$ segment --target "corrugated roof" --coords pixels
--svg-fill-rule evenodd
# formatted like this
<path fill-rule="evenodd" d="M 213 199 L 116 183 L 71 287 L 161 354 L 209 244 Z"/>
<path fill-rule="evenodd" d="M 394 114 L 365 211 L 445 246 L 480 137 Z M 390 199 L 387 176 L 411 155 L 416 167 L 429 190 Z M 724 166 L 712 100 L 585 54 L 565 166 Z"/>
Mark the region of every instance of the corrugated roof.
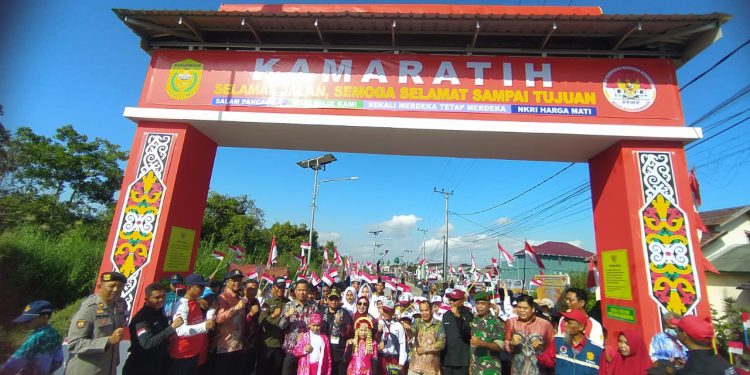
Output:
<path fill-rule="evenodd" d="M 701 211 L 700 215 L 705 225 L 710 227 L 713 226 L 721 226 L 726 224 L 738 217 L 749 212 L 750 212 L 750 205 L 728 208 L 702 212 Z"/>
<path fill-rule="evenodd" d="M 261 5 L 260 11 L 203 11 L 114 9 L 115 14 L 142 39 L 141 47 L 148 51 L 159 48 L 183 49 L 294 50 L 419 53 L 617 57 L 664 57 L 674 59 L 679 66 L 709 45 L 720 35 L 720 28 L 731 16 L 717 13 L 702 15 L 602 15 L 590 11 L 561 13 L 560 7 L 538 7 L 551 13 L 523 10 L 530 7 L 519 7 L 517 13 L 509 6 L 502 14 L 464 6 L 440 6 L 448 12 L 438 13 L 425 5 L 421 13 L 405 7 L 352 6 L 350 10 L 320 6 L 318 12 L 295 8 Z"/>
<path fill-rule="evenodd" d="M 562 242 L 549 241 L 538 245 L 533 246 L 535 251 L 540 255 L 558 256 L 562 256 L 586 259 L 594 255 L 593 253 L 568 243 Z M 523 256 L 524 250 L 521 250 L 515 253 L 516 256 Z"/>
<path fill-rule="evenodd" d="M 747 260 L 750 259 L 750 244 L 745 244 L 737 246 L 723 253 L 711 261 L 719 272 L 739 272 L 748 273 Z"/>

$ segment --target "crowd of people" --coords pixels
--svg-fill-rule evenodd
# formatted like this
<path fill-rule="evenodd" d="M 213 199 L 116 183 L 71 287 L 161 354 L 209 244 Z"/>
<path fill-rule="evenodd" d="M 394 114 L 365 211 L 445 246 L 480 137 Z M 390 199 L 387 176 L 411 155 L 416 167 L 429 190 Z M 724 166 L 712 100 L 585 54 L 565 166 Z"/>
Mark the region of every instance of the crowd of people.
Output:
<path fill-rule="evenodd" d="M 384 282 L 369 283 L 351 280 L 318 287 L 301 278 L 290 284 L 284 277 L 268 282 L 248 278 L 238 270 L 230 271 L 223 282 L 208 280 L 198 274 L 170 277 L 169 288 L 157 282 L 146 286 L 143 305 L 128 322 L 126 302 L 120 297 L 127 278 L 115 272 L 102 274 L 97 293 L 85 299 L 70 323 L 67 339 L 69 357 L 65 369 L 66 374 L 116 374 L 122 340 L 130 336 L 129 356 L 124 360 L 123 373 L 139 375 L 158 374 L 360 375 L 507 374 L 524 375 L 547 374 L 735 374 L 730 364 L 711 351 L 712 324 L 693 316 L 664 316 L 668 327 L 647 343 L 636 329 L 610 333 L 586 309 L 589 296 L 584 289 L 569 288 L 557 304 L 547 299 L 537 300 L 526 294 L 515 294 L 503 288 L 492 289 L 478 286 L 426 289 L 422 296 L 387 288 Z M 64 365 L 60 336 L 48 323 L 53 308 L 47 301 L 36 301 L 28 305 L 14 322 L 25 323 L 34 330 L 23 345 L 0 367 L 0 374 L 50 374 Z M 604 346 L 606 334 L 615 334 L 617 346 Z"/>

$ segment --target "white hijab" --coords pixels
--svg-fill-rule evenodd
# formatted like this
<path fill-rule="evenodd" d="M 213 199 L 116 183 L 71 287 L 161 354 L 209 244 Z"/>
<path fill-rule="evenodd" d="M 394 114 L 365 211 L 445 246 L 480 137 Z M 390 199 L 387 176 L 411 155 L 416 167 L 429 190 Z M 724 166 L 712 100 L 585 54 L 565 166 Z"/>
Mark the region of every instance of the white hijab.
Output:
<path fill-rule="evenodd" d="M 353 314 L 356 312 L 356 306 L 358 295 L 358 294 L 355 288 L 350 286 L 346 288 L 342 296 L 341 295 L 342 303 L 342 307 L 346 310 Z M 348 303 L 346 299 L 346 294 L 350 291 L 351 291 L 354 297 L 354 299 L 352 303 Z"/>

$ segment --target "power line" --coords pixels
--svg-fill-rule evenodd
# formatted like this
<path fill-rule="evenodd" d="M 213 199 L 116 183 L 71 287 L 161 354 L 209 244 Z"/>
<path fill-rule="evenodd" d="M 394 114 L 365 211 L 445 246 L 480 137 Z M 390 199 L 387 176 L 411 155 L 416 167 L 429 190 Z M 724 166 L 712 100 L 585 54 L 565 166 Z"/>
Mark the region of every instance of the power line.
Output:
<path fill-rule="evenodd" d="M 684 149 L 687 151 L 712 139 L 716 137 L 721 134 L 722 134 L 731 129 L 740 125 L 746 121 L 750 119 L 750 116 L 748 116 L 743 119 L 712 135 L 703 139 L 700 141 L 690 145 L 690 146 Z"/>
<path fill-rule="evenodd" d="M 462 215 L 474 215 L 488 211 L 497 208 L 513 201 L 528 193 L 552 179 L 571 167 L 577 163 L 572 162 L 562 169 L 533 186 L 527 189 L 521 193 L 505 201 L 491 207 L 478 211 L 470 213 L 462 213 Z"/>
<path fill-rule="evenodd" d="M 719 60 L 713 65 L 702 73 L 697 76 L 678 90 L 682 91 L 688 87 L 693 83 L 701 78 L 710 72 L 721 64 L 741 49 L 750 43 L 750 38 L 748 40 L 723 57 Z"/>
<path fill-rule="evenodd" d="M 730 97 L 706 112 L 705 114 L 696 120 L 691 124 L 689 126 L 693 127 L 705 120 L 725 109 L 725 108 L 746 95 L 750 92 L 750 85 L 746 85 L 745 87 L 734 94 Z"/>

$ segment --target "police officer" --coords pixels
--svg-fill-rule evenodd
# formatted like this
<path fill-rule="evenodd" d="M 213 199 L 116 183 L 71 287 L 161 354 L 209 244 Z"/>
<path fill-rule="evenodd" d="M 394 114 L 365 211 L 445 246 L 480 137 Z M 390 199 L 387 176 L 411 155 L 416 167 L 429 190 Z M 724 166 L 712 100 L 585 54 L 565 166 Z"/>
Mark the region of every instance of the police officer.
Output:
<path fill-rule="evenodd" d="M 116 272 L 108 272 L 101 275 L 99 292 L 85 299 L 77 313 L 73 317 L 68 334 L 68 349 L 70 356 L 66 370 L 66 375 L 91 374 L 116 374 L 116 370 L 119 363 L 119 344 L 125 334 L 124 330 L 127 324 L 127 306 L 121 294 L 127 279 L 123 274 Z"/>
<path fill-rule="evenodd" d="M 167 363 L 169 359 L 168 348 L 170 337 L 174 335 L 177 328 L 184 323 L 182 316 L 177 316 L 170 326 L 167 318 L 162 312 L 165 301 L 166 289 L 161 283 L 152 283 L 145 288 L 145 304 L 133 317 L 130 323 L 129 328 L 131 343 L 130 352 L 123 369 L 123 375 L 152 375 L 162 374 L 167 371 Z"/>

